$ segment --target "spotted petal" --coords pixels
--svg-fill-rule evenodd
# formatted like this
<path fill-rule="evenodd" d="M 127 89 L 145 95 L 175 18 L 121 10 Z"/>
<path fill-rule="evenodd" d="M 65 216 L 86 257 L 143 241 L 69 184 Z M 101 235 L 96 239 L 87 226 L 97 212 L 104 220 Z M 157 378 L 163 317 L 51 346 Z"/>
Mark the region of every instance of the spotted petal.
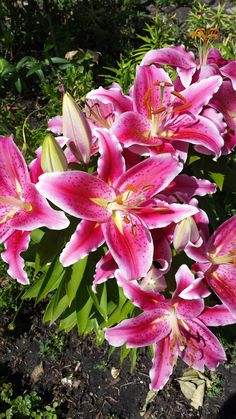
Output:
<path fill-rule="evenodd" d="M 16 279 L 19 283 L 24 284 L 28 284 L 29 280 L 27 274 L 24 269 L 24 261 L 20 254 L 22 252 L 27 250 L 29 244 L 30 238 L 30 232 L 26 232 L 19 230 L 17 230 L 6 240 L 5 245 L 6 250 L 1 254 L 2 259 L 9 265 L 8 273 L 11 277 Z"/>

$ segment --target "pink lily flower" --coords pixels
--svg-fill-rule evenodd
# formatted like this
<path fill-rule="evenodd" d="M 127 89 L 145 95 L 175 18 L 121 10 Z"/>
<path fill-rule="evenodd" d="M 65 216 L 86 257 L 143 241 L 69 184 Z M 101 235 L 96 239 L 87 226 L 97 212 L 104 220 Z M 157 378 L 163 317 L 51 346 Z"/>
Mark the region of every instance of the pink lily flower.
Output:
<path fill-rule="evenodd" d="M 166 300 L 157 292 L 145 292 L 135 281 L 129 282 L 118 272 L 116 276 L 118 280 L 118 284 L 122 287 L 126 296 L 137 306 L 141 308 L 144 312 L 135 318 L 125 320 L 113 328 L 105 329 L 105 336 L 109 343 L 114 346 L 120 346 L 126 343 L 127 347 L 140 347 L 155 344 L 155 349 L 153 363 L 150 373 L 151 381 L 151 388 L 155 390 L 159 390 L 163 388 L 172 373 L 175 364 L 179 355 L 188 365 L 203 372 L 206 365 L 210 370 L 214 370 L 220 361 L 226 360 L 226 356 L 223 348 L 220 343 L 214 335 L 206 326 L 208 318 L 213 318 L 209 311 L 203 318 L 204 322 L 199 318 L 204 309 L 204 304 L 200 296 L 194 300 L 190 301 L 186 300 L 182 297 L 182 291 L 194 282 L 194 278 L 190 270 L 186 265 L 182 265 L 176 274 L 176 281 L 177 287 L 175 292 L 170 300 Z M 233 318 L 230 316 L 230 322 Z"/>
<path fill-rule="evenodd" d="M 92 124 L 93 126 L 98 127 L 109 129 L 112 125 L 117 116 L 127 111 L 131 111 L 133 109 L 132 98 L 123 94 L 122 90 L 118 84 L 113 83 L 111 88 L 107 89 L 100 87 L 96 89 L 89 92 L 86 97 L 86 114 L 88 119 Z"/>
<path fill-rule="evenodd" d="M 195 266 L 195 270 L 204 271 L 204 279 L 202 285 L 209 286 L 236 319 L 236 288 L 235 284 L 236 270 L 236 216 L 233 216 L 218 227 L 211 237 L 199 248 L 188 246 L 185 250 L 188 256 L 199 263 Z M 184 297 L 187 298 L 191 298 L 191 291 L 189 294 Z"/>
<path fill-rule="evenodd" d="M 182 165 L 168 153 L 144 160 L 121 175 L 117 176 L 117 170 L 121 173 L 123 169 L 115 169 L 113 173 L 114 178 L 109 180 L 105 171 L 105 153 L 101 162 L 101 173 L 104 173 L 104 180 L 95 176 L 84 172 L 72 171 L 59 174 L 45 174 L 41 176 L 37 187 L 40 192 L 55 204 L 69 213 L 84 220 L 101 224 L 101 229 L 112 256 L 124 275 L 130 280 L 144 276 L 151 267 L 153 256 L 153 243 L 149 229 L 158 226 L 163 215 L 164 222 L 168 224 L 166 218 L 170 217 L 180 219 L 197 212 L 197 209 L 187 205 L 172 208 L 162 203 L 160 205 L 152 201 L 153 196 L 165 188 L 182 169 Z M 123 161 L 117 159 L 116 166 L 123 165 Z M 111 160 L 106 164 L 110 165 Z"/>
<path fill-rule="evenodd" d="M 13 137 L 0 137 L 0 220 L 0 241 L 6 244 L 6 250 L 3 254 L 3 259 L 10 264 L 9 273 L 20 282 L 27 283 L 28 280 L 26 275 L 23 271 L 23 263 L 19 258 L 19 253 L 27 248 L 31 230 L 44 226 L 53 229 L 63 229 L 69 226 L 69 222 L 63 212 L 52 209 L 44 198 L 39 193 L 30 179 L 27 167 L 22 155 L 13 141 Z"/>
<path fill-rule="evenodd" d="M 191 143 L 205 149 L 209 152 L 219 156 L 224 143 L 217 126 L 210 120 L 199 114 L 203 108 L 218 90 L 222 82 L 222 78 L 219 76 L 210 77 L 192 85 L 181 92 L 176 92 L 167 73 L 164 70 L 153 66 L 147 67 L 138 66 L 133 92 L 134 112 L 126 112 L 120 115 L 113 125 L 111 130 L 125 147 L 129 147 L 134 144 L 145 146 L 156 149 L 163 144 L 170 144 L 175 147 L 175 142 L 184 143 Z"/>
<path fill-rule="evenodd" d="M 197 68 L 197 65 L 194 58 L 194 54 L 190 51 L 186 51 L 184 46 L 182 45 L 180 46 L 173 46 L 156 50 L 152 50 L 147 53 L 144 57 L 141 63 L 142 66 L 148 66 L 152 64 L 156 64 L 158 66 L 162 66 L 164 63 L 176 69 L 181 79 L 183 86 L 187 87 L 191 84 L 192 77 L 195 72 Z"/>

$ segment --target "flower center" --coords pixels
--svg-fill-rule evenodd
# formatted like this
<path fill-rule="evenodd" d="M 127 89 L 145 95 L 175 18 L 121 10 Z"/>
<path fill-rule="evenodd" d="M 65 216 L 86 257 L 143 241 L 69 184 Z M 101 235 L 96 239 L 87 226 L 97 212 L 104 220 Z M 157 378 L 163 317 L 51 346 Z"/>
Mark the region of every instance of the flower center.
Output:
<path fill-rule="evenodd" d="M 147 110 L 147 114 L 149 119 L 151 123 L 151 129 L 149 133 L 149 136 L 161 135 L 163 137 L 169 137 L 173 136 L 173 125 L 178 122 L 179 114 L 183 111 L 188 110 L 192 105 L 191 103 L 187 103 L 185 97 L 180 93 L 174 90 L 170 92 L 175 98 L 180 100 L 177 103 L 174 101 L 164 106 L 164 97 L 165 89 L 173 87 L 172 83 L 168 82 L 154 82 L 152 87 L 148 89 L 144 96 L 143 100 Z M 159 95 L 159 106 L 155 109 L 153 105 L 152 97 L 154 93 L 154 86 L 158 86 L 160 90 Z"/>
<path fill-rule="evenodd" d="M 20 199 L 14 197 L 4 196 L 0 196 L 0 206 L 1 204 L 8 207 L 13 207 L 7 213 L 0 221 L 0 224 L 2 224 L 10 219 L 14 217 L 14 215 L 19 211 L 17 210 L 22 210 L 31 211 L 32 209 L 32 205 Z"/>

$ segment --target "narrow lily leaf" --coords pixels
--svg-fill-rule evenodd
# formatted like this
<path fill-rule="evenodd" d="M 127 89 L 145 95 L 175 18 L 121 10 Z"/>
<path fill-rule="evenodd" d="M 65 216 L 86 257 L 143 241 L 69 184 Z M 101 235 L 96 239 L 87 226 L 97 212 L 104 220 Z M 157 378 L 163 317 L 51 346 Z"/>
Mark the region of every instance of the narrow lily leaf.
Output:
<path fill-rule="evenodd" d="M 67 333 L 69 333 L 77 323 L 77 319 L 76 310 L 74 309 L 68 309 L 68 311 L 66 310 L 64 314 L 64 318 L 62 319 L 61 320 L 59 326 L 59 331 L 63 330 Z"/>
<path fill-rule="evenodd" d="M 135 371 L 137 359 L 138 349 L 136 348 L 131 348 L 130 355 L 131 369 L 131 373 L 133 373 L 134 369 Z"/>
<path fill-rule="evenodd" d="M 67 268 L 67 270 L 72 273 L 71 274 L 69 279 L 65 286 L 66 286 L 66 291 L 68 299 L 69 305 L 70 306 L 72 302 L 75 297 L 80 284 L 83 277 L 87 262 L 87 257 L 85 257 L 77 262 L 71 267 Z"/>
<path fill-rule="evenodd" d="M 88 288 L 88 290 L 90 297 L 92 300 L 96 308 L 103 318 L 105 321 L 107 318 L 106 312 L 100 304 L 98 298 L 96 294 L 94 294 L 91 288 Z"/>
<path fill-rule="evenodd" d="M 36 299 L 36 304 L 40 302 L 48 293 L 56 289 L 59 285 L 62 279 L 65 270 L 57 258 L 50 266 L 46 275 L 42 283 Z"/>
<path fill-rule="evenodd" d="M 27 290 L 23 295 L 21 298 L 25 299 L 36 298 L 38 295 L 40 289 L 44 280 L 44 275 L 45 277 L 44 273 L 41 277 L 31 284 Z"/>
<path fill-rule="evenodd" d="M 120 350 L 120 367 L 122 367 L 124 361 L 127 357 L 129 354 L 131 350 L 131 348 L 126 348 L 126 344 L 122 345 L 122 346 Z"/>
<path fill-rule="evenodd" d="M 65 283 L 66 281 L 65 276 L 66 278 L 66 273 L 65 273 L 61 282 L 56 292 L 53 296 L 48 305 L 45 312 L 43 319 L 44 322 L 49 322 L 49 320 L 51 324 L 57 320 L 59 316 L 63 313 L 68 306 L 68 298 L 66 292 Z"/>
<path fill-rule="evenodd" d="M 78 311 L 77 312 L 77 316 L 78 332 L 80 336 L 85 334 L 83 333 L 85 333 L 89 318 L 90 313 L 93 305 L 93 301 L 91 297 L 89 297 L 86 303 L 82 309 Z"/>
<path fill-rule="evenodd" d="M 214 182 L 216 183 L 220 190 L 221 191 L 222 191 L 224 182 L 225 174 L 221 173 L 210 172 L 209 175 Z"/>
<path fill-rule="evenodd" d="M 105 316 L 106 319 L 108 315 L 107 298 L 107 290 L 106 283 L 104 283 L 103 288 L 103 289 L 100 301 L 100 305 L 102 308 L 104 312 Z"/>

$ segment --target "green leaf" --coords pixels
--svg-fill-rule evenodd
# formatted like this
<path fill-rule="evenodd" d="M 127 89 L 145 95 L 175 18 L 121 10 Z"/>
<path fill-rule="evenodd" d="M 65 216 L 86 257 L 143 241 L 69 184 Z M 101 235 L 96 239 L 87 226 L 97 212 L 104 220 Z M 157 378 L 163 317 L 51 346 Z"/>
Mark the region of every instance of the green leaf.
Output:
<path fill-rule="evenodd" d="M 188 161 L 188 165 L 190 165 L 195 162 L 199 160 L 200 158 L 200 156 L 193 156 L 195 155 L 191 156 L 190 157 Z"/>
<path fill-rule="evenodd" d="M 64 274 L 65 270 L 57 258 L 50 266 L 45 277 L 40 289 L 38 295 L 37 294 L 36 304 L 40 301 L 50 292 L 56 289 L 59 285 L 62 279 L 63 274 Z"/>
<path fill-rule="evenodd" d="M 77 311 L 77 317 L 78 331 L 79 335 L 83 335 L 85 333 L 89 318 L 90 313 L 93 305 L 93 301 L 91 297 L 89 297 L 86 303 L 81 310 Z"/>
<path fill-rule="evenodd" d="M 107 315 L 106 311 L 104 311 L 102 306 L 100 305 L 97 297 L 94 293 L 91 288 L 88 288 L 88 291 L 91 298 L 96 308 L 103 318 L 105 320 L 107 320 Z"/>
<path fill-rule="evenodd" d="M 51 60 L 54 64 L 64 64 L 68 63 L 68 60 L 64 58 L 58 57 L 52 57 Z"/>
<path fill-rule="evenodd" d="M 22 298 L 25 299 L 36 298 L 38 294 L 44 279 L 45 274 L 43 274 L 42 277 L 41 277 L 34 282 L 34 283 L 30 285 L 27 291 L 23 294 Z"/>
<path fill-rule="evenodd" d="M 20 93 L 22 92 L 22 84 L 20 78 L 17 78 L 16 83 L 15 81 L 15 86 L 19 94 Z"/>
<path fill-rule="evenodd" d="M 67 309 L 64 314 L 64 318 L 61 319 L 59 326 L 59 331 L 63 330 L 67 333 L 69 333 L 77 323 L 77 314 L 75 309 L 72 309 L 72 311 L 70 307 L 70 309 Z"/>
<path fill-rule="evenodd" d="M 133 371 L 134 371 L 136 367 L 137 357 L 137 348 L 131 348 L 130 354 L 131 368 L 131 373 L 133 373 Z"/>
<path fill-rule="evenodd" d="M 125 359 L 126 359 L 130 352 L 131 348 L 126 348 L 126 344 L 125 344 L 121 347 L 120 352 L 120 366 L 121 368 Z"/>
<path fill-rule="evenodd" d="M 221 191 L 222 191 L 224 182 L 225 174 L 222 173 L 210 172 L 209 175 L 211 178 L 217 185 L 220 190 Z"/>
<path fill-rule="evenodd" d="M 42 238 L 44 234 L 44 232 L 42 230 L 38 228 L 39 229 L 36 229 L 32 231 L 30 236 L 32 241 L 37 244 L 38 243 L 39 243 Z"/>
<path fill-rule="evenodd" d="M 71 274 L 69 279 L 66 283 L 66 291 L 68 299 L 69 305 L 70 306 L 72 302 L 75 297 L 80 284 L 83 277 L 87 262 L 87 257 L 86 257 L 76 262 L 72 267 L 66 268 L 71 270 Z"/>
<path fill-rule="evenodd" d="M 52 323 L 56 321 L 61 314 L 63 313 L 68 306 L 68 298 L 66 293 L 64 277 L 63 278 L 56 292 L 51 299 L 46 309 L 43 319 L 44 322 L 48 322 Z"/>
<path fill-rule="evenodd" d="M 58 231 L 56 230 L 47 230 L 39 243 L 37 251 L 39 255 L 40 259 L 41 266 L 43 266 L 50 262 L 51 262 L 55 259 L 67 242 L 71 235 L 74 231 L 78 221 L 72 218 L 71 221 L 70 226 L 66 229 Z"/>

